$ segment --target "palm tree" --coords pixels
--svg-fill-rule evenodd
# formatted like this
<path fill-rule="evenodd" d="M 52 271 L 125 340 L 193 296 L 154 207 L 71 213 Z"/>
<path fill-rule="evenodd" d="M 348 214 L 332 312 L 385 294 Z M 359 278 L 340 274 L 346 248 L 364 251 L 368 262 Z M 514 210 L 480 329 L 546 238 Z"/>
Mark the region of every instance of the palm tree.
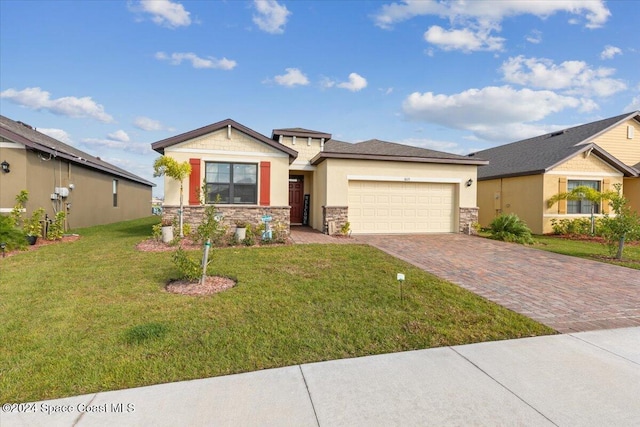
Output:
<path fill-rule="evenodd" d="M 190 175 L 191 171 L 191 166 L 187 160 L 181 163 L 175 160 L 174 158 L 163 155 L 155 160 L 153 167 L 154 167 L 154 176 L 157 177 L 165 175 L 179 182 L 180 184 L 180 197 L 179 220 L 179 236 L 184 238 L 183 229 L 183 182 L 186 177 Z"/>

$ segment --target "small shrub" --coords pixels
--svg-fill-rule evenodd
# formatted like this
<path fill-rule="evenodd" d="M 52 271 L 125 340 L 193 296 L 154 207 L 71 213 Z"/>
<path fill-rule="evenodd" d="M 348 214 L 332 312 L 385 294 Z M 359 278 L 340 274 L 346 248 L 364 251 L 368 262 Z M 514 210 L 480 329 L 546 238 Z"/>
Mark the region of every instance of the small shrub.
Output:
<path fill-rule="evenodd" d="M 16 227 L 14 219 L 10 216 L 0 215 L 0 242 L 5 243 L 6 245 L 5 251 L 10 251 L 18 249 L 22 250 L 27 247 L 26 240 L 22 231 Z"/>
<path fill-rule="evenodd" d="M 245 238 L 242 240 L 242 244 L 246 246 L 251 246 L 255 245 L 255 233 L 253 228 L 251 225 L 247 225 Z"/>
<path fill-rule="evenodd" d="M 125 332 L 125 341 L 129 344 L 138 344 L 150 340 L 162 339 L 168 331 L 168 329 L 164 324 L 158 323 L 147 323 L 145 324 L 137 325 L 127 329 Z"/>
<path fill-rule="evenodd" d="M 276 221 L 273 226 L 272 229 L 272 233 L 274 242 L 279 243 L 285 243 L 287 240 L 287 228 L 286 224 L 285 224 L 280 221 Z"/>
<path fill-rule="evenodd" d="M 47 240 L 58 240 L 62 238 L 64 233 L 64 225 L 66 214 L 63 210 L 56 213 L 54 222 L 49 226 L 47 233 Z"/>
<path fill-rule="evenodd" d="M 29 194 L 27 190 L 21 190 L 19 194 L 15 196 L 16 203 L 13 208 L 10 214 L 14 227 L 20 227 L 23 223 L 24 220 L 23 215 L 24 206 L 28 199 L 28 194 Z"/>
<path fill-rule="evenodd" d="M 24 224 L 23 229 L 25 234 L 29 236 L 33 236 L 42 237 L 42 221 L 44 217 L 45 213 L 44 208 L 39 208 L 34 210 L 31 216 L 24 220 Z"/>
<path fill-rule="evenodd" d="M 351 230 L 350 227 L 350 222 L 347 221 L 341 228 L 340 230 L 340 234 L 347 236 L 349 235 Z"/>
<path fill-rule="evenodd" d="M 221 224 L 216 207 L 214 205 L 206 206 L 202 223 L 197 227 L 196 234 L 197 240 L 203 243 L 208 239 L 211 239 L 212 245 L 218 247 L 223 245 L 225 236 L 227 232 L 227 228 Z"/>
<path fill-rule="evenodd" d="M 192 281 L 197 281 L 201 277 L 202 273 L 202 267 L 199 262 L 192 260 L 182 248 L 178 248 L 172 256 L 173 261 L 177 268 L 180 274 L 180 279 L 184 279 Z"/>
<path fill-rule="evenodd" d="M 152 226 L 152 238 L 156 240 L 160 240 L 162 236 L 162 223 L 158 223 Z"/>
<path fill-rule="evenodd" d="M 532 236 L 531 231 L 524 221 L 523 221 L 515 214 L 502 214 L 494 219 L 490 225 L 491 238 L 498 240 L 523 244 L 531 244 L 534 242 Z"/>

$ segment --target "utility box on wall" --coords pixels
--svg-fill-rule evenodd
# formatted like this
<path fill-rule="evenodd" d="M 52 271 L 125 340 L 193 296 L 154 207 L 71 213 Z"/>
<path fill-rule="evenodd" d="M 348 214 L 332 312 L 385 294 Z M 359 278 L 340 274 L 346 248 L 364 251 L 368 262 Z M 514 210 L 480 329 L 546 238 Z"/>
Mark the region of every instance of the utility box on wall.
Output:
<path fill-rule="evenodd" d="M 60 197 L 65 198 L 69 196 L 69 189 L 66 187 L 55 187 L 55 188 L 54 192 L 60 196 Z"/>

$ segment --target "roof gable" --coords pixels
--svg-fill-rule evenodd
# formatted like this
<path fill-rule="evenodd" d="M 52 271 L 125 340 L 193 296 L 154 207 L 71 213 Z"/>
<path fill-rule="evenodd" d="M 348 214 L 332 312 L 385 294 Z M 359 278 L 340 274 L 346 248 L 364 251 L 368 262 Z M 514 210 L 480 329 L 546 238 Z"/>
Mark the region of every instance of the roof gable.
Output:
<path fill-rule="evenodd" d="M 291 161 L 297 157 L 297 152 L 245 126 L 230 119 L 228 119 L 206 126 L 178 135 L 159 141 L 152 143 L 152 149 L 164 155 L 165 148 L 173 146 L 220 130 L 225 128 L 229 129 L 232 128 L 249 136 L 258 141 L 289 155 Z"/>
<path fill-rule="evenodd" d="M 599 156 L 622 172 L 627 176 L 637 176 L 637 171 L 625 165 L 603 149 L 590 141 L 623 121 L 640 116 L 638 111 L 546 134 L 477 152 L 469 155 L 471 157 L 479 156 L 489 160 L 489 166 L 478 170 L 478 179 L 491 179 L 505 177 L 538 174 L 543 173 L 564 162 L 574 156 L 588 150 L 593 150 Z"/>
<path fill-rule="evenodd" d="M 18 121 L 14 121 L 4 116 L 0 115 L 0 135 L 8 140 L 20 143 L 29 149 L 36 150 L 55 157 L 59 157 L 75 164 L 104 172 L 149 186 L 155 186 L 155 184 L 129 172 L 116 166 L 104 161 L 99 158 L 66 144 L 40 132 L 30 126 Z"/>

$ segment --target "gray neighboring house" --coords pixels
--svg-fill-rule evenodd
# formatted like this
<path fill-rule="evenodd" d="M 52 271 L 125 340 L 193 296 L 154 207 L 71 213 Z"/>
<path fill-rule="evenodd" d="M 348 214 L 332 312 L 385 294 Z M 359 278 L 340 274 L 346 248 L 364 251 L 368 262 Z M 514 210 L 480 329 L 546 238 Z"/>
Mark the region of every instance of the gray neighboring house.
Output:
<path fill-rule="evenodd" d="M 67 228 L 83 227 L 109 223 L 149 216 L 151 212 L 152 188 L 155 184 L 118 167 L 39 132 L 29 125 L 0 116 L 0 163 L 4 166 L 0 170 L 0 213 L 8 214 L 15 204 L 15 196 L 22 190 L 29 191 L 29 200 L 26 205 L 27 214 L 40 207 L 45 208 L 47 215 L 52 218 L 57 211 L 65 211 L 67 215 Z"/>
<path fill-rule="evenodd" d="M 555 194 L 569 191 L 579 185 L 589 186 L 600 191 L 614 190 L 614 184 L 620 184 L 625 197 L 629 199 L 632 208 L 640 213 L 640 112 L 635 111 L 606 119 L 569 128 L 470 154 L 490 161 L 489 165 L 478 169 L 478 191 L 479 223 L 485 227 L 500 213 L 514 213 L 523 218 L 535 234 L 552 232 L 551 220 L 569 219 L 590 216 L 591 205 L 587 200 L 561 201 L 548 208 L 547 201 Z M 594 206 L 595 214 L 600 215 L 611 211 L 607 202 Z"/>

